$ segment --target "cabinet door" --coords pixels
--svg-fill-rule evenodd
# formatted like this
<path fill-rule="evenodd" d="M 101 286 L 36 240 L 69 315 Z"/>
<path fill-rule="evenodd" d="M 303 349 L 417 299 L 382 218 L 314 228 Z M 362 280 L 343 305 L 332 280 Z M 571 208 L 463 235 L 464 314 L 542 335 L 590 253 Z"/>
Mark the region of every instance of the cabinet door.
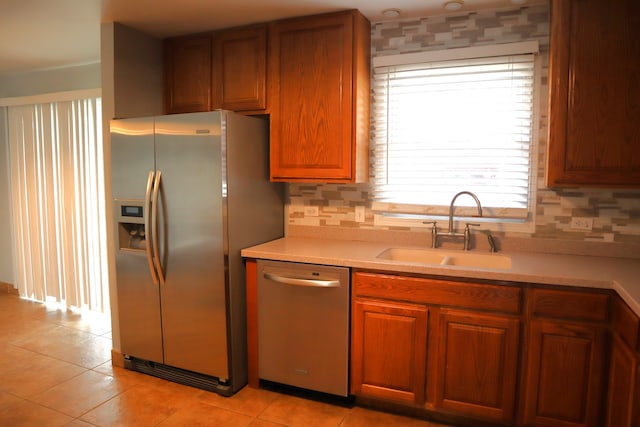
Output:
<path fill-rule="evenodd" d="M 503 316 L 442 309 L 438 315 L 437 352 L 437 361 L 434 368 L 429 370 L 429 380 L 435 382 L 434 408 L 465 415 L 508 423 L 512 423 L 514 418 L 515 399 L 520 329 L 520 322 L 518 318 Z"/>
<path fill-rule="evenodd" d="M 205 111 L 209 111 L 211 94 L 211 37 L 207 35 L 168 39 L 165 43 L 165 106 L 167 114 Z"/>
<path fill-rule="evenodd" d="M 613 344 L 610 362 L 608 389 L 606 424 L 607 427 L 632 427 L 638 424 L 633 424 L 634 396 L 637 391 L 634 390 L 637 370 L 637 363 L 635 354 L 618 336 L 614 334 Z"/>
<path fill-rule="evenodd" d="M 527 357 L 526 377 L 521 391 L 524 395 L 524 425 L 529 426 L 596 427 L 600 425 L 600 403 L 602 399 L 602 385 L 604 342 L 604 329 L 599 326 L 584 324 L 572 324 L 563 322 L 535 319 L 530 321 L 529 332 L 529 345 Z"/>
<path fill-rule="evenodd" d="M 223 108 L 236 111 L 261 110 L 266 109 L 266 25 L 261 25 L 254 27 L 220 32 L 214 35 L 212 86 L 213 92 L 213 109 Z"/>
<path fill-rule="evenodd" d="M 549 77 L 550 84 L 548 162 L 547 180 L 549 186 L 591 185 L 596 186 L 640 186 L 640 85 L 638 79 L 640 67 L 640 3 L 636 0 L 618 0 L 611 2 L 599 0 L 559 0 L 552 2 Z"/>
<path fill-rule="evenodd" d="M 426 352 L 427 346 L 427 310 L 425 306 L 410 304 L 363 299 L 356 299 L 353 304 L 352 323 L 352 343 L 351 390 L 352 394 L 408 403 L 420 404 L 424 401 Z"/>
<path fill-rule="evenodd" d="M 332 14 L 315 17 L 277 22 L 270 29 L 269 60 L 271 131 L 271 180 L 293 181 L 352 182 L 359 178 L 366 180 L 367 152 L 361 153 L 362 149 L 368 150 L 368 128 L 369 80 L 368 61 L 362 57 L 370 54 L 368 49 L 369 43 L 355 41 L 370 38 L 368 21 L 355 12 Z M 356 164 L 357 154 L 360 161 Z"/>

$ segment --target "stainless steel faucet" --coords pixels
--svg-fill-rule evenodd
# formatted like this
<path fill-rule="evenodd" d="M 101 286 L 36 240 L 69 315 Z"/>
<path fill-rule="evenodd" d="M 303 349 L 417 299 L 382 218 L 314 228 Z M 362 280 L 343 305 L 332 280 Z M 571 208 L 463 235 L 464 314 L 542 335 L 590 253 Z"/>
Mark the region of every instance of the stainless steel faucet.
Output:
<path fill-rule="evenodd" d="M 467 191 L 463 191 L 456 194 L 453 198 L 449 207 L 448 230 L 446 233 L 439 232 L 435 222 L 433 222 L 432 231 L 432 247 L 436 249 L 438 236 L 463 237 L 464 241 L 464 250 L 469 250 L 470 246 L 470 239 L 471 235 L 470 228 L 472 226 L 479 226 L 479 224 L 471 223 L 466 223 L 464 232 L 458 233 L 454 231 L 453 226 L 454 207 L 456 199 L 460 196 L 465 194 L 470 196 L 476 201 L 478 212 L 478 217 L 482 217 L 482 209 L 480 201 L 474 193 Z"/>
<path fill-rule="evenodd" d="M 463 191 L 456 194 L 453 198 L 450 204 L 449 212 L 448 227 L 448 232 L 449 234 L 453 233 L 453 219 L 454 205 L 457 198 L 461 195 L 465 194 L 471 196 L 475 201 L 477 205 L 478 213 L 478 217 L 482 217 L 482 209 L 480 201 L 477 196 L 473 193 L 468 191 Z"/>

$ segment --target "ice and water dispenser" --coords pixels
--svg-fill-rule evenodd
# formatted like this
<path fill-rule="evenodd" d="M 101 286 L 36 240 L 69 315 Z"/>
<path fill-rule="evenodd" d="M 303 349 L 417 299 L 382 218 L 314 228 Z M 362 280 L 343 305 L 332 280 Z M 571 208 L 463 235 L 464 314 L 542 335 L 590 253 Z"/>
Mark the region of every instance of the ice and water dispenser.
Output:
<path fill-rule="evenodd" d="M 119 250 L 145 251 L 147 242 L 146 236 L 143 201 L 141 200 L 114 200 L 115 208 L 118 245 Z"/>

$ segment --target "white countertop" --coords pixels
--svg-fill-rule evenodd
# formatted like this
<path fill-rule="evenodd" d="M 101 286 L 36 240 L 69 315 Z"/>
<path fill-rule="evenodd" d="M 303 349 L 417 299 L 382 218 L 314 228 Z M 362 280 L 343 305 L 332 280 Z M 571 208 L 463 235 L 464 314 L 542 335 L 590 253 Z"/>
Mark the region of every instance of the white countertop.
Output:
<path fill-rule="evenodd" d="M 393 261 L 376 258 L 381 252 L 391 247 L 410 247 L 373 242 L 299 237 L 286 237 L 241 250 L 241 256 L 248 258 L 264 259 L 351 267 L 379 271 L 422 274 L 526 283 L 531 283 L 607 289 L 614 289 L 638 316 L 640 316 L 640 260 L 632 258 L 618 258 L 594 256 L 515 252 L 501 252 L 497 255 L 510 255 L 512 265 L 510 269 L 496 269 L 428 264 Z"/>

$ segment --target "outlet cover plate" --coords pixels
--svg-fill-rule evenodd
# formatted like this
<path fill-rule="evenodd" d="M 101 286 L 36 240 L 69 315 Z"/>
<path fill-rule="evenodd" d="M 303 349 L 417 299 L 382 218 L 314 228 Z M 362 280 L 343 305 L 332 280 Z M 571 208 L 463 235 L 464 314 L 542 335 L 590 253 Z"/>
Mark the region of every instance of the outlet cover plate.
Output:
<path fill-rule="evenodd" d="M 593 227 L 593 218 L 591 217 L 572 217 L 571 219 L 571 223 L 570 228 L 576 230 L 580 230 L 591 231 Z"/>
<path fill-rule="evenodd" d="M 310 217 L 315 217 L 319 216 L 319 207 L 317 206 L 304 206 L 304 215 Z"/>

